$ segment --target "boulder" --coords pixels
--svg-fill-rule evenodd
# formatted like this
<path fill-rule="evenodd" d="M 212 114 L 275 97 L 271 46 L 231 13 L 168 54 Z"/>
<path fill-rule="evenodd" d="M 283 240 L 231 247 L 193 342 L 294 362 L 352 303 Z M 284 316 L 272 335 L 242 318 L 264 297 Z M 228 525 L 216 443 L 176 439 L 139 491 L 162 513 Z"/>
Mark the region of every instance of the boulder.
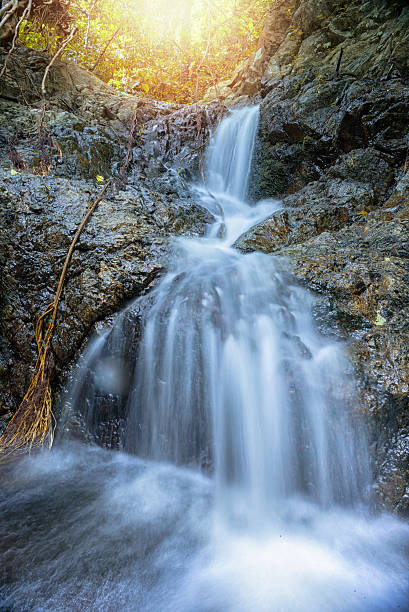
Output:
<path fill-rule="evenodd" d="M 0 99 L 0 261 L 1 268 L 0 371 L 0 418 L 5 422 L 17 407 L 29 384 L 36 358 L 35 327 L 37 318 L 53 299 L 66 254 L 87 207 L 111 177 L 115 179 L 82 233 L 72 258 L 59 308 L 52 344 L 55 373 L 52 385 L 56 392 L 72 360 L 95 325 L 123 307 L 128 300 L 148 290 L 171 256 L 173 235 L 201 235 L 212 217 L 192 196 L 185 182 L 198 176 L 201 150 L 208 137 L 211 124 L 219 119 L 220 109 L 216 106 L 183 108 L 154 102 L 115 92 L 92 75 L 72 64 L 57 61 L 50 72 L 46 110 L 38 95 L 38 87 L 49 58 L 42 54 L 20 47 L 11 57 Z"/>

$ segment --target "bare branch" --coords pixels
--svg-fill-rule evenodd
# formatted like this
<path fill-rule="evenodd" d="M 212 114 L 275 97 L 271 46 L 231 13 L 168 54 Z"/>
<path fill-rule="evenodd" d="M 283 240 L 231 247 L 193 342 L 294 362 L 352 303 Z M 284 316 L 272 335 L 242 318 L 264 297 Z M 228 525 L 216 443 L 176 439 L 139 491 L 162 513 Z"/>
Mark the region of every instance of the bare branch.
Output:
<path fill-rule="evenodd" d="M 12 7 L 14 2 L 12 1 L 14 0 L 11 0 L 2 7 L 0 7 L 0 17 Z"/>
<path fill-rule="evenodd" d="M 88 47 L 88 39 L 89 35 L 90 25 L 91 16 L 93 12 L 98 1 L 99 0 L 92 0 L 91 3 L 88 13 L 87 18 L 87 26 L 85 38 L 85 46 L 84 44 L 85 51 Z"/>
<path fill-rule="evenodd" d="M 120 27 L 118 27 L 111 36 L 95 62 L 92 68 L 91 67 L 91 72 L 93 72 L 104 55 L 108 47 L 112 41 L 118 33 L 120 29 Z"/>
<path fill-rule="evenodd" d="M 15 28 L 14 36 L 13 38 L 12 45 L 7 55 L 2 68 L 0 72 L 0 78 L 2 77 L 5 71 L 10 57 L 15 48 L 15 45 L 17 40 L 19 29 L 21 24 L 24 20 L 29 18 L 32 6 L 32 0 L 28 0 L 28 4 L 23 13 Z"/>
<path fill-rule="evenodd" d="M 28 389 L 18 409 L 0 438 L 0 461 L 5 459 L 13 453 L 25 451 L 29 453 L 32 448 L 44 446 L 47 442 L 50 448 L 53 441 L 55 425 L 55 418 L 52 411 L 52 403 L 50 383 L 50 377 L 52 366 L 49 349 L 58 311 L 58 307 L 73 252 L 80 236 L 89 219 L 101 201 L 106 191 L 112 184 L 112 180 L 109 180 L 92 203 L 90 202 L 80 223 L 67 253 L 56 291 L 55 297 L 38 319 L 36 327 L 36 340 L 38 355 L 32 380 Z M 44 334 L 44 320 L 51 315 L 51 319 Z"/>
<path fill-rule="evenodd" d="M 69 35 L 55 54 L 47 66 L 45 70 L 41 85 L 41 91 L 44 98 L 46 95 L 45 83 L 50 69 L 57 59 L 59 58 L 66 47 L 72 40 L 76 34 L 78 30 L 77 26 L 73 26 Z"/>

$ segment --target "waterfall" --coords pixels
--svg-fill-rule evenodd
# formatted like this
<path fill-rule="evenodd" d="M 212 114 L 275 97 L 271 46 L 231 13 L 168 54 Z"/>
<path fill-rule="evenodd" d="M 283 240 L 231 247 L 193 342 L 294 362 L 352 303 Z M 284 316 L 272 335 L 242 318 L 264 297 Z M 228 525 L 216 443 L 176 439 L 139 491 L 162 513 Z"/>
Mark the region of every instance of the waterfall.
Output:
<path fill-rule="evenodd" d="M 220 126 L 211 143 L 206 155 L 207 167 L 206 172 L 209 189 L 216 193 L 223 193 L 235 198 L 243 203 L 247 194 L 247 187 L 254 146 L 255 134 L 257 128 L 259 111 L 257 105 L 252 108 L 246 108 L 236 111 L 226 120 Z"/>
<path fill-rule="evenodd" d="M 252 208 L 243 201 L 246 194 L 258 117 L 258 107 L 234 111 L 220 126 L 207 152 L 207 191 L 201 191 L 204 202 L 210 207 L 215 200 L 222 209 L 226 233 L 223 239 L 215 238 L 211 229 L 207 238 L 178 240 L 178 253 L 167 274 L 151 296 L 153 304 L 147 313 L 124 412 L 125 420 L 120 442 L 124 449 L 141 457 L 183 465 L 196 465 L 215 473 L 220 508 L 234 516 L 246 509 L 246 520 L 260 521 L 272 515 L 275 504 L 296 495 L 303 495 L 324 505 L 337 503 L 350 504 L 361 502 L 369 486 L 367 451 L 360 421 L 353 407 L 354 389 L 342 347 L 319 336 L 312 320 L 312 299 L 273 258 L 260 254 L 242 255 L 230 246 L 240 233 L 277 208 L 280 204 L 270 200 Z M 75 396 L 87 404 L 94 423 L 96 407 L 105 402 L 110 380 L 118 382 L 117 370 L 112 374 L 109 355 L 99 354 L 93 384 L 87 379 Z M 95 359 L 95 353 L 109 347 L 111 356 L 118 337 L 130 339 L 122 318 L 107 338 L 91 351 L 88 363 Z M 129 357 L 129 346 L 125 346 L 125 355 L 115 355 L 122 365 Z M 101 377 L 101 361 L 105 369 Z"/>
<path fill-rule="evenodd" d="M 312 315 L 317 298 L 295 283 L 284 260 L 257 253 L 242 255 L 232 246 L 240 234 L 279 208 L 280 202 L 264 201 L 250 207 L 245 201 L 259 110 L 255 107 L 231 112 L 215 132 L 206 157 L 206 183 L 193 189 L 216 218 L 206 237 L 199 239 L 177 238 L 174 257 L 166 274 L 147 299 L 138 299 L 128 306 L 108 331 L 92 340 L 80 361 L 64 396 L 58 447 L 50 454 L 16 466 L 0 505 L 15 551 L 0 564 L 6 570 L 13 563 L 13 575 L 7 576 L 4 600 L 7 609 L 65 610 L 116 609 L 143 612 L 377 612 L 408 609 L 409 528 L 392 516 L 371 514 L 368 503 L 371 484 L 366 436 L 355 397 L 355 381 L 342 344 L 319 335 Z M 75 438 L 112 444 L 125 452 L 113 452 L 66 441 Z"/>

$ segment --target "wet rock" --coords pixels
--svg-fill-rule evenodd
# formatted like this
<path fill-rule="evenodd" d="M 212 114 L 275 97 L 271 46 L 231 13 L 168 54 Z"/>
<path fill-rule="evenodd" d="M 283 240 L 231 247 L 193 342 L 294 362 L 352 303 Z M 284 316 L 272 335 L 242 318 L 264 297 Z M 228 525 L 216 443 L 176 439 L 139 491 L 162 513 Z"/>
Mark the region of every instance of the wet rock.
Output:
<path fill-rule="evenodd" d="M 406 2 L 389 3 L 382 0 L 364 3 L 357 0 L 342 4 L 333 0 L 305 0 L 285 1 L 273 4 L 264 28 L 257 51 L 247 60 L 243 62 L 233 79 L 224 83 L 222 88 L 213 88 L 209 93 L 209 99 L 217 95 L 229 102 L 239 95 L 255 96 L 263 88 L 276 87 L 281 79 L 295 74 L 304 76 L 307 72 L 316 74 L 319 78 L 326 74 L 334 74 L 342 48 L 341 73 L 349 78 L 407 77 L 409 73 L 409 11 Z"/>
<path fill-rule="evenodd" d="M 76 230 L 88 206 L 109 178 L 116 179 L 84 229 L 73 255 L 59 309 L 52 345 L 56 369 L 53 389 L 57 387 L 70 362 L 96 323 L 122 308 L 128 300 L 148 290 L 171 258 L 173 235 L 201 235 L 212 218 L 192 197 L 184 181 L 199 177 L 199 156 L 212 124 L 221 116 L 219 106 L 181 108 L 176 105 L 166 105 L 115 92 L 92 75 L 72 64 L 56 62 L 47 81 L 47 106 L 43 114 L 38 92 L 42 71 L 50 60 L 44 55 L 20 47 L 11 58 L 6 76 L 1 83 L 0 110 L 0 246 L 1 283 L 0 358 L 0 417 L 5 421 L 17 407 L 29 384 L 36 356 L 35 323 L 38 316 L 53 299 L 65 257 Z M 40 116 L 44 120 L 40 131 L 37 126 Z M 134 139 L 128 138 L 134 124 Z M 128 153 L 128 168 L 123 166 Z"/>
<path fill-rule="evenodd" d="M 235 244 L 243 251 L 261 250 L 272 253 L 287 245 L 298 243 L 326 231 L 335 231 L 364 217 L 378 205 L 385 196 L 394 178 L 393 170 L 384 160 L 378 151 L 370 148 L 342 155 L 322 176 L 321 180 L 312 182 L 292 195 L 285 197 L 282 202 L 282 209 L 276 212 L 270 217 L 253 228 Z"/>
<path fill-rule="evenodd" d="M 110 194 L 102 200 L 83 233 L 72 258 L 53 342 L 53 349 L 60 364 L 67 363 L 95 322 L 121 307 L 124 302 L 147 288 L 165 264 L 169 254 L 168 238 L 172 234 L 197 234 L 203 232 L 209 219 L 209 214 L 192 202 L 169 202 L 159 194 L 126 190 Z M 11 364 L 5 376 L 13 375 L 14 395 L 20 395 L 27 384 L 34 355 L 34 324 L 37 317 L 53 297 L 66 252 L 90 199 L 96 195 L 97 188 L 79 180 L 75 181 L 57 177 L 39 177 L 27 174 L 10 177 L 3 171 L 3 181 L 0 187 L 2 240 L 4 259 L 2 270 L 3 308 L 4 315 L 2 332 Z"/>
<path fill-rule="evenodd" d="M 36 130 L 40 111 L 40 84 L 48 56 L 18 48 L 1 83 L 0 152 L 2 210 L 0 247 L 2 324 L 0 370 L 2 408 L 8 415 L 26 388 L 35 353 L 33 334 L 35 318 L 52 297 L 67 247 L 89 199 L 96 195 L 100 179 L 119 172 L 127 150 L 132 149 L 127 178 L 102 203 L 87 228 L 74 255 L 59 316 L 53 347 L 59 370 L 71 359 L 94 324 L 119 309 L 128 298 L 148 288 L 170 255 L 169 237 L 173 234 L 202 232 L 208 216 L 190 197 L 186 184 L 198 177 L 202 164 L 201 153 L 209 136 L 210 127 L 216 124 L 228 105 L 260 101 L 260 120 L 250 187 L 250 199 L 283 198 L 283 208 L 238 240 L 237 246 L 246 252 L 257 249 L 280 256 L 297 279 L 321 296 L 314 309 L 321 332 L 347 339 L 359 384 L 361 408 L 368 417 L 372 443 L 378 502 L 403 514 L 409 514 L 409 352 L 409 266 L 409 178 L 407 157 L 409 145 L 409 12 L 406 1 L 338 2 L 330 0 L 287 0 L 273 4 L 257 50 L 233 75 L 207 96 L 213 103 L 187 108 L 119 94 L 74 65 L 57 62 L 47 82 L 48 102 L 43 139 Z M 136 124 L 133 144 L 127 140 L 134 119 Z"/>
<path fill-rule="evenodd" d="M 317 1 L 295 3 L 291 22 L 277 49 L 272 52 L 260 81 L 260 120 L 250 187 L 251 199 L 282 198 L 282 208 L 239 239 L 235 246 L 246 252 L 258 250 L 284 257 L 299 280 L 322 296 L 316 309 L 317 323 L 322 331 L 347 339 L 359 382 L 361 407 L 367 416 L 371 434 L 378 502 L 403 514 L 408 514 L 409 452 L 408 330 L 407 326 L 409 301 L 408 233 L 409 205 L 408 193 L 409 103 L 409 66 L 408 62 L 409 14 L 407 3 L 353 2 L 343 5 Z M 247 71 L 242 66 L 243 82 Z"/>
<path fill-rule="evenodd" d="M 287 32 L 292 20 L 292 16 L 298 3 L 291 0 L 284 0 L 278 3 L 273 3 L 266 19 L 264 27 L 258 43 L 258 48 L 249 59 L 242 62 L 231 79 L 225 81 L 210 89 L 205 99 L 209 101 L 223 99 L 230 102 L 236 103 L 238 98 L 242 96 L 251 97 L 259 92 L 261 79 L 268 66 L 270 59 L 286 41 Z"/>
<path fill-rule="evenodd" d="M 246 251 L 255 249 L 276 253 L 286 258 L 292 271 L 301 282 L 321 295 L 329 296 L 324 317 L 327 321 L 326 333 L 332 330 L 327 327 L 332 322 L 334 332 L 348 339 L 350 353 L 359 379 L 361 406 L 368 418 L 374 450 L 374 458 L 379 501 L 403 513 L 409 512 L 406 494 L 409 463 L 409 447 L 407 443 L 407 433 L 409 429 L 409 228 L 409 173 L 407 172 L 397 184 L 391 196 L 379 207 L 341 229 L 330 227 L 315 237 L 307 237 L 315 233 L 308 216 L 314 217 L 314 205 L 301 204 L 301 208 L 286 208 L 241 238 L 238 246 Z M 303 235 L 295 224 L 292 228 L 287 220 L 286 230 L 281 237 L 274 231 L 278 222 L 289 210 L 296 215 L 303 210 L 298 222 L 306 228 Z M 337 170 L 335 166 L 327 175 L 336 174 L 345 166 L 342 160 Z M 329 216 L 333 199 L 329 196 L 327 212 Z M 306 189 L 290 198 L 301 198 Z M 384 190 L 389 182 L 385 180 Z"/>
<path fill-rule="evenodd" d="M 301 0 L 298 7 L 293 16 L 293 23 L 300 28 L 305 36 L 308 36 L 320 28 L 323 20 L 329 16 L 331 12 L 330 2 L 326 0 Z"/>
<path fill-rule="evenodd" d="M 388 92 L 379 82 L 365 81 L 350 83 L 347 79 L 335 80 L 322 80 L 306 75 L 304 79 L 298 78 L 287 79 L 267 94 L 261 103 L 258 139 L 255 148 L 253 171 L 250 183 L 250 194 L 254 200 L 270 197 L 281 197 L 299 190 L 310 182 L 319 178 L 344 153 L 355 153 L 345 160 L 351 173 L 354 167 L 358 169 L 367 163 L 374 169 L 377 161 L 368 159 L 370 155 L 380 158 L 390 167 L 385 174 L 387 180 L 391 181 L 391 170 L 404 163 L 409 141 L 407 118 L 409 111 L 409 89 L 397 80 L 388 86 Z M 381 176 L 383 170 L 379 164 L 379 171 Z"/>
<path fill-rule="evenodd" d="M 271 253 L 280 249 L 285 245 L 295 244 L 326 231 L 336 230 L 354 221 L 362 212 L 362 208 L 367 209 L 372 207 L 374 199 L 373 191 L 367 189 L 365 185 L 353 184 L 347 181 L 335 180 L 330 183 L 322 181 L 312 183 L 293 196 L 289 196 L 283 200 L 283 208 L 245 234 L 235 245 L 245 252 L 260 250 Z"/>

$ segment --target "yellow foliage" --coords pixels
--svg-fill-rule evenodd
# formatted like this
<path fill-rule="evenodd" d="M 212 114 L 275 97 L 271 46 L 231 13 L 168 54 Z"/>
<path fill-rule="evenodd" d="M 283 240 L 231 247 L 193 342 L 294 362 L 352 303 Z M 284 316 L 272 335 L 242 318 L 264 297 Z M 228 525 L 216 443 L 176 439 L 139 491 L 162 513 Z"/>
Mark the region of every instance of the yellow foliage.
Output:
<path fill-rule="evenodd" d="M 376 315 L 376 317 L 374 323 L 377 326 L 382 326 L 386 323 L 386 319 L 381 315 L 379 311 L 378 311 Z"/>
<path fill-rule="evenodd" d="M 251 54 L 255 49 L 271 0 L 154 0 L 100 0 L 96 2 L 85 0 L 70 0 L 70 17 L 78 28 L 77 34 L 64 51 L 64 57 L 94 71 L 101 78 L 115 88 L 169 102 L 192 103 L 202 99 L 207 89 L 222 79 L 230 76 L 240 60 Z M 29 46 L 55 53 L 61 45 L 61 33 L 57 24 L 49 25 L 37 22 L 35 11 L 30 22 L 23 22 L 20 29 L 20 40 Z"/>

